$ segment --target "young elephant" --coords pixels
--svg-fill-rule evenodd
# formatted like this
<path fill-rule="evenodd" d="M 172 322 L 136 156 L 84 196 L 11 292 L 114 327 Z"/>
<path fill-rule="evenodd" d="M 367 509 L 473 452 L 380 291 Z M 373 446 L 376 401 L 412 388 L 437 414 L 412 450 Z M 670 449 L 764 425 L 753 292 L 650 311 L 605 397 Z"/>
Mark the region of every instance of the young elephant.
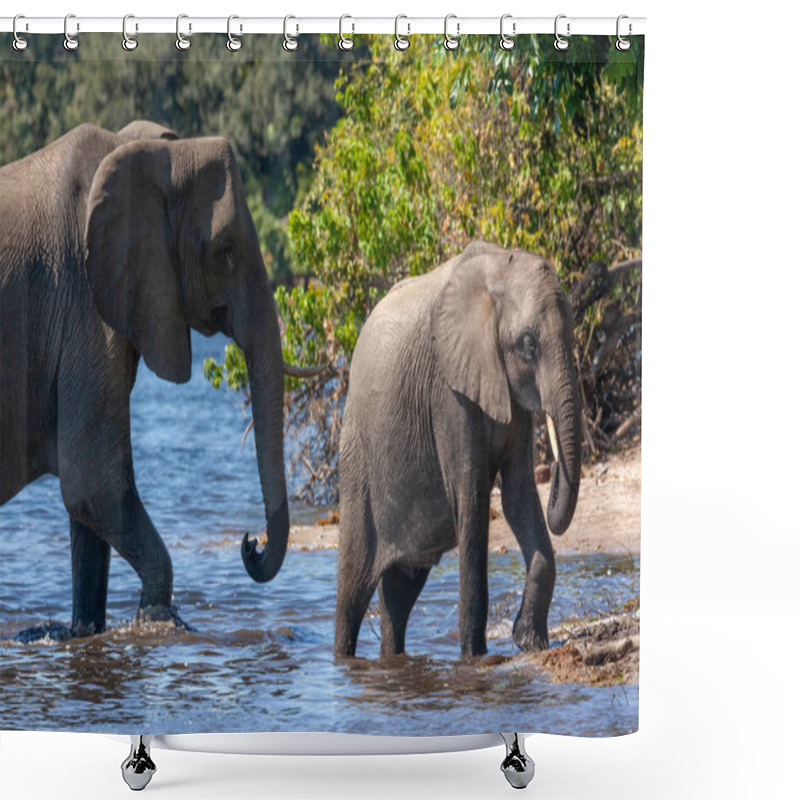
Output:
<path fill-rule="evenodd" d="M 340 537 L 335 651 L 342 656 L 354 656 L 360 626 L 376 587 L 380 596 L 382 655 L 404 652 L 407 619 L 432 567 L 445 552 L 458 546 L 460 570 L 460 638 L 463 657 L 485 654 L 488 601 L 487 574 L 490 492 L 498 471 L 502 476 L 502 508 L 524 554 L 528 574 L 522 602 L 513 630 L 514 641 L 525 650 L 548 648 L 547 618 L 555 581 L 554 555 L 534 481 L 532 412 L 546 412 L 557 455 L 547 514 L 550 531 L 562 535 L 571 523 L 579 491 L 581 440 L 579 394 L 572 358 L 573 324 L 571 309 L 552 265 L 540 256 L 479 242 L 468 245 L 463 254 L 425 275 L 402 281 L 379 303 L 365 325 L 354 352 L 340 447 Z"/>

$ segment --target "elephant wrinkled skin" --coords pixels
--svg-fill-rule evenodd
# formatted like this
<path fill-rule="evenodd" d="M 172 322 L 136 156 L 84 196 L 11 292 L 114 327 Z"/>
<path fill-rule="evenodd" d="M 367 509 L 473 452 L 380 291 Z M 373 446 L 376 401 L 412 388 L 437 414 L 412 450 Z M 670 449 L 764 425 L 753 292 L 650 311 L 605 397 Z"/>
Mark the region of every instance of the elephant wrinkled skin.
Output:
<path fill-rule="evenodd" d="M 553 534 L 562 534 L 570 524 L 579 494 L 581 440 L 579 395 L 572 357 L 573 321 L 570 307 L 553 266 L 542 257 L 476 241 L 458 257 L 427 274 L 401 281 L 376 307 L 364 326 L 353 356 L 340 447 L 340 532 L 335 652 L 341 656 L 354 656 L 360 625 L 377 586 L 380 599 L 382 656 L 404 652 L 407 619 L 432 567 L 445 551 L 458 547 L 460 574 L 459 626 L 462 656 L 485 654 L 488 605 L 487 571 L 490 492 L 498 472 L 502 477 L 502 508 L 526 558 L 527 576 L 521 607 L 513 628 L 514 641 L 523 649 L 548 648 L 547 618 L 555 581 L 554 555 L 534 479 L 532 413 L 544 411 L 552 418 L 558 453 L 546 516 Z"/>
<path fill-rule="evenodd" d="M 283 455 L 283 365 L 277 313 L 233 150 L 224 138 L 179 139 L 175 133 L 148 121 L 137 121 L 117 133 L 84 124 L 32 155 L 0 168 L 0 257 L 2 348 L 0 352 L 1 451 L 0 502 L 5 502 L 45 472 L 59 477 L 63 501 L 70 518 L 73 592 L 72 636 L 104 631 L 110 546 L 135 568 L 142 584 L 139 618 L 178 619 L 171 605 L 173 584 L 172 561 L 137 494 L 131 452 L 129 400 L 140 358 L 161 377 L 174 382 L 187 382 L 191 372 L 190 327 L 207 336 L 221 330 L 243 348 L 249 372 L 258 464 L 270 543 L 261 554 L 244 537 L 243 554 L 248 571 L 259 581 L 275 576 L 284 558 L 289 526 Z"/>

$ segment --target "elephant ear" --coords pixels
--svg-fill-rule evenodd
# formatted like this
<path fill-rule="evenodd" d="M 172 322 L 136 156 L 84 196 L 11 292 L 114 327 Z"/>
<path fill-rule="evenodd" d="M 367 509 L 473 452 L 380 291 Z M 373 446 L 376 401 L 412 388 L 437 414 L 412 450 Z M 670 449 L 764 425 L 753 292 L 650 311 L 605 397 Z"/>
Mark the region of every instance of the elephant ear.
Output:
<path fill-rule="evenodd" d="M 120 146 L 100 163 L 90 190 L 86 234 L 86 266 L 88 279 L 100 315 L 111 328 L 127 338 L 159 377 L 178 383 L 187 381 L 191 373 L 191 351 L 189 330 L 181 305 L 181 289 L 176 265 L 173 261 L 168 199 L 171 176 L 170 143 L 158 141 L 138 141 Z"/>
<path fill-rule="evenodd" d="M 508 424 L 511 420 L 511 407 L 509 386 L 498 342 L 495 302 L 489 290 L 488 277 L 489 259 L 485 257 L 490 252 L 481 249 L 471 258 L 461 258 L 452 265 L 450 275 L 434 304 L 432 321 L 436 358 L 444 377 L 451 389 L 464 395 L 480 406 L 483 411 L 499 423 Z"/>

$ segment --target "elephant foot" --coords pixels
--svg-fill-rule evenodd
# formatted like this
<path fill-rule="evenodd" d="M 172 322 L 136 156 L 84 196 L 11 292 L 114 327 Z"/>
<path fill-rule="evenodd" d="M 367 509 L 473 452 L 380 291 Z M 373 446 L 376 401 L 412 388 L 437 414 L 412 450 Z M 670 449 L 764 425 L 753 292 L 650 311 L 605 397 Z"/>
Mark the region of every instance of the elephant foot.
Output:
<path fill-rule="evenodd" d="M 524 737 L 517 733 L 500 733 L 506 745 L 506 756 L 501 765 L 501 770 L 512 787 L 518 789 L 525 789 L 534 776 L 535 770 L 534 762 L 525 751 L 524 744 Z"/>
<path fill-rule="evenodd" d="M 14 634 L 13 641 L 18 643 L 27 644 L 50 639 L 48 640 L 59 642 L 65 642 L 75 637 L 75 634 L 71 628 L 65 625 L 58 623 L 48 623 L 29 628 Z"/>
<path fill-rule="evenodd" d="M 178 628 L 191 632 L 196 632 L 195 628 L 191 626 L 182 619 L 178 613 L 176 608 L 172 606 L 154 605 L 139 607 L 134 621 L 138 624 L 148 622 L 171 622 Z"/>
<path fill-rule="evenodd" d="M 513 627 L 513 639 L 516 645 L 523 651 L 540 651 L 549 649 L 549 640 L 546 625 L 543 631 L 537 631 L 532 627 L 521 624 L 518 618 Z"/>
<path fill-rule="evenodd" d="M 157 769 L 155 764 L 150 756 L 150 745 L 154 736 L 138 736 L 131 736 L 131 750 L 129 756 L 121 765 L 123 778 L 128 786 L 135 791 L 139 791 L 145 788 L 149 783 Z"/>

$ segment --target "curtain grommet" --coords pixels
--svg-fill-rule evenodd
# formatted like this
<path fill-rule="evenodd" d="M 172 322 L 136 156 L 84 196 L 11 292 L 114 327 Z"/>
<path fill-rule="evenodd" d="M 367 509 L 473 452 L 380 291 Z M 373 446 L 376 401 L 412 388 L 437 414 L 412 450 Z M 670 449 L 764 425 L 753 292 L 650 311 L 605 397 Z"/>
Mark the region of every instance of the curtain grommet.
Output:
<path fill-rule="evenodd" d="M 64 19 L 64 36 L 63 47 L 68 51 L 72 52 L 78 49 L 79 45 L 78 39 L 70 34 L 68 28 L 70 20 L 76 18 L 76 14 L 67 14 Z M 79 22 L 76 26 L 76 32 L 80 31 Z"/>
<path fill-rule="evenodd" d="M 228 17 L 227 26 L 227 38 L 226 47 L 231 52 L 237 52 L 242 49 L 243 44 L 242 40 L 232 34 L 231 26 L 233 21 L 240 18 L 236 15 L 232 15 Z M 242 27 L 240 24 L 240 34 Z"/>
<path fill-rule="evenodd" d="M 630 18 L 626 15 L 621 15 L 617 18 L 616 27 L 616 32 L 617 40 L 615 45 L 618 51 L 625 52 L 631 48 L 631 41 L 620 34 L 622 20 L 626 20 Z M 630 35 L 632 28 L 631 24 L 628 22 L 628 35 Z"/>
<path fill-rule="evenodd" d="M 407 50 L 410 46 L 410 40 L 407 38 L 410 33 L 410 24 L 407 22 L 407 33 L 405 37 L 399 34 L 399 21 L 402 19 L 407 19 L 406 15 L 400 14 L 395 19 L 395 40 L 394 45 L 395 49 L 401 52 Z"/>
<path fill-rule="evenodd" d="M 176 20 L 176 40 L 175 44 L 177 49 L 180 51 L 188 50 L 191 45 L 191 40 L 182 34 L 180 28 L 181 19 L 189 18 L 187 14 L 179 14 Z M 191 32 L 191 22 L 189 25 L 189 32 Z"/>
<path fill-rule="evenodd" d="M 515 39 L 513 38 L 516 34 L 516 23 L 512 21 L 512 32 L 511 36 L 506 35 L 504 29 L 504 24 L 506 19 L 512 18 L 512 14 L 504 14 L 500 20 L 500 36 L 499 47 L 505 51 L 511 51 L 515 46 Z"/>
<path fill-rule="evenodd" d="M 287 15 L 284 19 L 283 31 L 284 39 L 282 46 L 288 52 L 294 52 L 298 47 L 298 42 L 297 38 L 289 36 L 287 27 L 289 20 L 294 20 L 297 18 L 292 15 Z M 300 32 L 299 31 L 296 25 L 296 32 Z"/>
<path fill-rule="evenodd" d="M 449 14 L 445 17 L 444 24 L 444 40 L 443 45 L 447 51 L 453 51 L 457 49 L 460 43 L 459 39 L 460 31 L 460 22 L 456 21 L 456 36 L 450 36 L 448 29 L 448 24 L 451 19 L 457 19 L 457 14 Z"/>
<path fill-rule="evenodd" d="M 12 28 L 13 38 L 12 46 L 16 51 L 21 52 L 27 49 L 29 43 L 27 39 L 20 35 L 18 31 L 18 21 L 26 18 L 23 14 L 14 15 Z M 27 32 L 27 24 L 26 22 L 25 27 Z"/>
<path fill-rule="evenodd" d="M 569 37 L 571 33 L 571 27 L 570 22 L 567 22 L 566 29 L 566 37 L 561 35 L 558 29 L 560 19 L 567 19 L 567 15 L 560 14 L 555 17 L 554 28 L 554 48 L 562 53 L 567 50 L 569 46 Z"/>
<path fill-rule="evenodd" d="M 339 20 L 339 35 L 338 46 L 340 50 L 345 51 L 353 49 L 354 45 L 354 40 L 350 37 L 344 36 L 343 30 L 344 20 L 353 18 L 348 14 L 343 14 Z M 350 27 L 354 29 L 352 22 Z"/>
<path fill-rule="evenodd" d="M 130 14 L 124 15 L 122 26 L 122 32 L 123 38 L 121 44 L 122 48 L 127 51 L 130 52 L 134 50 L 138 47 L 138 41 L 134 36 L 130 36 L 127 32 L 127 23 L 129 19 L 135 19 L 134 15 Z M 134 29 L 138 31 L 138 24 L 136 24 Z"/>

